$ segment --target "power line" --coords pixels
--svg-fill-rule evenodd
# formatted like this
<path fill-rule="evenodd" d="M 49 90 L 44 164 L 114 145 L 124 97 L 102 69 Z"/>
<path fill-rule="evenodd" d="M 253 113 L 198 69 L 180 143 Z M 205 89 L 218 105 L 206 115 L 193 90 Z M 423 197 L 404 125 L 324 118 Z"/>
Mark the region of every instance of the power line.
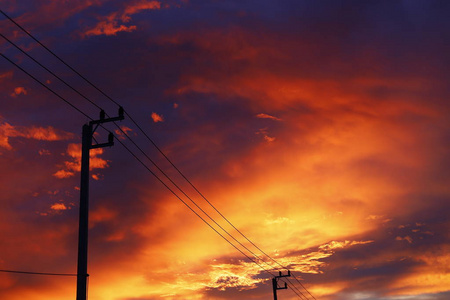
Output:
<path fill-rule="evenodd" d="M 135 125 L 153 145 L 160 153 L 172 166 L 191 186 L 216 212 L 243 237 L 264 255 L 283 268 L 288 269 L 275 260 L 254 243 L 238 229 L 212 204 L 175 165 L 167 156 L 146 133 L 138 123 L 125 110 L 125 113 Z M 66 66 L 78 75 L 89 84 L 112 102 L 120 107 L 120 105 L 85 77 L 69 65 L 62 59 L 47 47 L 1 10 L 0 11 L 1 13 L 29 36 Z M 256 258 L 260 259 L 258 256 L 241 243 L 229 233 L 192 200 L 182 189 L 177 186 L 173 180 L 168 177 L 165 172 L 160 169 L 132 139 L 124 132 L 120 126 L 114 123 L 119 129 L 152 163 L 166 178 L 170 180 L 172 184 L 176 187 L 195 205 L 218 226 L 231 237 L 248 251 L 253 254 Z M 72 87 L 59 77 L 37 61 L 4 36 L 2 35 L 3 38 L 10 42 L 14 46 L 53 75 L 78 94 L 95 106 L 100 109 L 102 109 L 92 101 Z M 90 119 L 92 119 L 72 104 L 67 101 L 34 77 L 2 54 L 1 55 L 32 78 L 54 94 L 78 111 Z M 309 295 L 315 299 L 311 294 L 294 275 L 295 280 L 307 291 Z M 184 204 L 185 202 L 177 196 Z M 124 144 L 120 141 L 121 144 Z"/>
<path fill-rule="evenodd" d="M 141 152 L 163 175 L 186 197 L 204 214 L 222 230 L 236 242 L 245 249 L 258 259 L 259 259 L 267 265 L 272 268 L 274 268 L 273 267 L 263 260 L 257 255 L 247 247 L 238 240 L 232 235 L 215 220 L 203 209 L 185 192 L 178 185 L 153 161 L 133 140 L 123 129 L 118 126 L 119 129 Z"/>
<path fill-rule="evenodd" d="M 39 275 L 58 276 L 77 276 L 77 274 L 61 273 L 54 273 L 36 272 L 23 271 L 11 270 L 7 270 L 1 269 L 0 272 L 7 273 L 23 274 L 34 275 Z"/>
<path fill-rule="evenodd" d="M 219 232 L 210 224 L 182 199 L 161 179 L 141 160 L 121 141 L 117 139 L 122 146 L 141 164 L 165 187 L 189 209 L 207 225 L 213 230 L 227 242 L 252 262 L 256 264 L 264 271 L 274 277 L 274 274 L 269 271 L 256 261 L 254 260 L 245 253 Z M 303 299 L 307 299 L 301 291 L 293 284 L 289 280 L 292 291 L 300 298 Z M 242 246 L 248 251 L 257 257 L 251 250 L 244 246 L 226 231 L 210 217 L 211 220 L 229 235 Z M 195 202 L 193 203 L 204 213 L 209 217 L 208 213 L 207 215 Z M 192 201 L 186 194 L 185 195 Z M 164 176 L 166 174 L 163 172 Z M 184 192 L 181 190 L 183 194 Z"/>
<path fill-rule="evenodd" d="M 301 299 L 305 299 L 308 300 L 308 299 L 295 285 L 295 284 L 291 282 L 288 278 L 284 278 L 290 283 L 286 285 L 291 286 L 291 288 L 295 294 L 297 294 Z"/>
<path fill-rule="evenodd" d="M 297 278 L 294 274 L 293 275 L 291 271 L 291 275 L 292 274 L 294 278 L 307 293 L 315 300 L 317 300 L 309 291 Z"/>
<path fill-rule="evenodd" d="M 270 271 L 266 269 L 260 264 L 245 253 L 219 232 L 210 224 L 182 199 L 163 181 L 147 166 L 119 139 L 116 140 L 136 159 L 160 182 L 174 195 L 186 206 L 198 217 L 207 225 L 226 241 L 237 250 L 246 257 L 252 262 L 258 265 L 262 270 L 266 272 L 272 276 L 274 276 Z M 43 275 L 62 275 L 64 274 L 50 273 L 27 272 L 7 270 L 2 270 L 3 272 L 16 273 L 28 274 Z M 50 88 L 49 88 L 44 85 L 49 91 L 78 111 L 83 113 L 71 103 Z M 29 73 L 24 70 L 19 66 L 0 53 L 5 58 L 32 78 L 43 85 L 40 81 Z M 72 274 L 68 275 L 67 274 L 63 276 L 78 276 L 76 274 Z M 84 112 L 83 114 L 88 117 Z"/>
<path fill-rule="evenodd" d="M 77 90 L 70 85 L 60 77 L 46 67 L 29 54 L 12 41 L 2 34 L 0 32 L 0 36 L 24 54 L 33 61 L 52 75 L 63 83 L 73 91 L 75 92 L 93 105 L 97 108 L 101 110 L 102 110 L 102 108 L 82 94 Z"/>
<path fill-rule="evenodd" d="M 17 64 L 7 57 L 2 53 L 0 53 L 0 55 L 26 74 L 38 83 L 56 96 L 74 109 L 76 110 L 83 115 L 91 120 L 93 120 L 92 118 L 78 108 L 61 96 L 46 85 Z"/>
<path fill-rule="evenodd" d="M 242 246 L 258 258 L 258 256 L 252 252 L 241 243 L 237 240 L 231 235 L 219 224 L 210 216 L 197 204 L 166 174 L 133 140 L 115 121 L 114 123 L 123 134 L 143 153 L 146 157 L 166 178 L 180 191 L 199 209 L 207 216 L 218 226 L 232 238 Z M 32 60 L 51 74 L 61 81 L 68 87 L 84 98 L 91 103 L 100 109 L 103 109 L 92 101 L 70 85 L 57 75 L 50 70 L 44 66 L 34 58 L 27 53 L 10 40 L 0 33 L 0 37 L 1 36 L 10 43 Z M 47 88 L 60 98 L 73 107 L 77 108 L 74 106 L 49 88 Z M 18 67 L 25 72 L 25 71 L 16 64 L 13 64 Z M 31 77 L 40 83 L 42 83 L 35 78 Z M 25 73 L 30 76 L 32 75 L 27 72 Z M 11 62 L 13 61 L 7 59 Z"/>
<path fill-rule="evenodd" d="M 90 81 L 87 79 L 81 74 L 64 61 L 64 60 L 57 55 L 42 43 L 30 33 L 19 24 L 16 22 L 10 17 L 2 10 L 0 8 L 0 13 L 2 14 L 19 28 L 31 38 L 50 53 L 62 63 L 71 70 L 83 79 L 88 82 Z M 121 106 L 115 102 L 114 103 L 119 106 Z M 92 83 L 91 86 L 95 87 Z M 97 87 L 96 89 L 100 91 Z"/>
<path fill-rule="evenodd" d="M 301 291 L 299 291 L 297 287 L 294 286 L 296 285 L 291 284 L 287 284 L 287 286 L 290 286 L 292 291 L 296 294 L 299 298 L 308 300 Z"/>
<path fill-rule="evenodd" d="M 120 131 L 133 143 L 152 164 L 185 196 L 202 212 L 222 230 L 235 241 L 241 246 L 249 252 L 258 259 L 259 259 L 271 268 L 274 267 L 263 260 L 239 241 L 220 225 L 193 200 L 164 172 L 148 155 L 136 144 L 128 134 L 119 127 Z M 287 278 L 286 279 L 294 289 L 293 292 L 297 294 L 300 298 L 299 292 L 305 299 L 307 299 L 301 291 Z M 187 204 L 176 195 L 185 205 Z M 155 177 L 157 175 L 151 171 L 151 172 Z M 248 258 L 248 256 L 238 249 L 242 253 Z M 278 264 L 281 265 L 277 261 L 273 260 Z M 233 247 L 237 248 L 233 244 Z M 144 163 L 139 160 L 142 164 Z M 162 182 L 159 178 L 157 179 Z M 220 234 L 223 238 L 225 237 Z M 164 184 L 166 187 L 168 185 Z M 301 286 L 305 289 L 303 285 Z"/>
<path fill-rule="evenodd" d="M 272 276 L 274 276 L 271 272 L 267 270 L 263 267 L 256 261 L 254 260 L 245 253 L 235 245 L 219 232 L 209 223 L 201 216 L 187 203 L 174 191 L 160 178 L 140 159 L 119 139 L 116 139 L 130 154 L 150 172 L 157 180 L 177 198 L 189 209 L 207 225 L 220 236 L 232 246 L 251 261 L 256 264 L 263 270 L 268 273 Z"/>
<path fill-rule="evenodd" d="M 181 192 L 202 212 L 222 230 L 229 236 L 248 251 L 254 256 L 258 259 L 262 259 L 261 258 L 235 238 L 207 213 L 193 200 L 162 170 L 134 141 L 115 121 L 114 123 L 124 136 L 125 135 L 141 152 L 161 173 Z M 95 103 L 84 95 L 53 72 L 42 64 L 13 42 L 2 34 L 0 32 L 0 36 L 2 37 L 20 51 L 37 64 L 63 83 L 72 90 L 92 104 L 101 110 L 103 109 Z M 267 262 L 262 261 L 265 263 L 268 265 Z M 269 267 L 273 268 L 270 264 Z"/>
<path fill-rule="evenodd" d="M 249 242 L 270 259 L 277 262 L 256 245 L 239 230 L 216 208 L 193 184 L 157 145 L 127 111 L 124 111 L 126 115 L 141 132 L 170 164 L 190 185 L 209 205 L 239 233 Z M 7 14 L 0 10 L 1 13 L 18 27 L 40 45 L 71 70 L 81 77 L 86 82 L 112 102 L 121 108 L 121 105 L 72 67 L 61 58 L 42 43 L 30 33 L 11 18 Z M 59 79 L 65 84 L 95 106 L 100 109 L 100 107 L 69 85 L 63 80 L 34 59 L 19 48 L 11 41 L 2 35 L 6 39 L 17 48 L 53 75 Z M 178 187 L 138 146 L 133 141 L 133 143 L 159 170 L 162 173 L 179 189 Z M 125 135 L 131 140 L 131 138 L 115 123 L 114 123 L 119 129 Z M 286 268 L 281 265 L 281 267 Z"/>
<path fill-rule="evenodd" d="M 185 193 L 160 167 L 145 153 L 121 127 L 115 122 L 114 123 L 123 134 L 132 142 L 161 173 L 180 191 L 199 209 L 215 223 L 221 229 L 253 255 L 257 258 L 260 259 L 257 255 L 236 239 L 219 224 Z M 72 90 L 81 96 L 92 104 L 98 108 L 102 110 L 102 108 L 96 104 L 65 81 L 60 77 L 46 67 L 13 42 L 2 34 L 0 32 L 0 36 L 2 37 L 20 51 L 59 80 Z M 162 151 L 158 148 L 164 156 L 168 159 Z M 137 125 L 142 130 L 139 125 L 135 121 L 135 125 Z M 176 169 L 175 165 L 171 164 L 175 167 Z"/>
<path fill-rule="evenodd" d="M 258 263 L 237 247 L 218 231 L 202 217 L 191 207 L 182 199 L 163 181 L 147 166 L 119 139 L 116 140 L 129 152 L 159 181 L 174 195 L 194 213 L 198 217 L 206 224 L 237 250 L 251 261 L 258 265 L 261 269 L 273 276 L 273 274 Z M 94 120 L 90 117 L 64 98 L 50 88 L 46 86 L 40 81 L 4 55 L 0 53 L 2 56 L 24 72 L 33 79 L 42 85 L 48 90 L 73 108 L 92 120 Z M 31 272 L 22 272 L 28 274 L 34 274 Z M 42 273 L 43 276 L 48 273 Z"/>
<path fill-rule="evenodd" d="M 156 144 L 125 110 L 125 113 L 134 124 L 144 135 L 151 143 L 170 164 L 188 183 L 217 213 L 230 225 L 242 236 L 264 255 L 281 267 L 287 270 L 289 269 L 284 266 L 274 259 L 259 247 L 253 242 L 236 227 L 202 194 L 197 188 L 183 173 L 168 157 Z M 309 295 L 315 300 L 317 300 L 306 288 L 297 278 L 293 273 L 292 275 L 294 278 Z M 294 284 L 287 278 L 286 279 L 290 284 L 296 288 Z M 245 248 L 255 256 L 259 257 L 246 247 Z M 303 293 L 297 289 L 297 291 L 303 295 Z M 117 104 L 114 100 L 110 99 L 115 103 Z M 111 97 L 107 96 L 109 99 Z M 239 241 L 238 243 L 242 245 Z M 220 226 L 224 231 L 224 229 Z"/>
<path fill-rule="evenodd" d="M 264 271 L 274 277 L 274 274 L 267 270 L 260 264 L 254 260 L 245 253 L 220 233 L 191 207 L 183 200 L 164 182 L 141 160 L 121 141 L 118 139 L 116 140 L 140 163 L 165 187 L 187 207 L 198 217 L 207 225 L 226 241 L 237 250 L 246 257 L 252 262 L 256 264 Z M 258 256 L 237 240 L 224 229 L 215 221 L 202 209 L 171 180 L 144 152 L 143 153 L 158 169 L 163 174 L 192 202 L 206 215 L 218 226 L 231 237 L 248 251 L 258 258 Z M 301 291 L 299 291 L 297 287 L 288 280 L 292 288 L 292 290 L 299 298 L 303 299 L 307 299 Z M 123 135 L 124 134 L 132 141 L 130 137 L 122 130 Z M 135 144 L 135 146 L 142 151 L 139 146 Z M 264 260 L 263 262 L 267 264 Z"/>

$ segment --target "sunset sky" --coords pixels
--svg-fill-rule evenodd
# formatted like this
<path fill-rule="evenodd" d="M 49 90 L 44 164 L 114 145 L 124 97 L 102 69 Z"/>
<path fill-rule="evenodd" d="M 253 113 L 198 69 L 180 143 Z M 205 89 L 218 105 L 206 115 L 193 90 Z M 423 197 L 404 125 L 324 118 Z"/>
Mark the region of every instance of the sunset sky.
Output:
<path fill-rule="evenodd" d="M 357 300 L 450 300 L 450 1 L 266 0 L 69 0 L 0 0 L 0 9 L 127 111 L 126 120 L 97 129 L 94 137 L 99 144 L 107 141 L 108 129 L 117 136 L 114 147 L 91 150 L 89 238 L 89 300 L 273 299 L 271 276 L 288 267 L 299 281 L 289 278 L 287 290 L 278 290 L 278 299 Z M 0 13 L 0 52 L 58 95 L 53 94 L 6 59 L 0 56 L 0 270 L 76 274 L 82 125 L 99 116 L 101 106 L 109 116 L 116 116 L 119 107 L 63 64 Z M 47 276 L 0 272 L 0 300 L 75 300 L 76 278 L 72 276 Z M 70 85 L 73 90 L 31 60 L 5 39 L 7 38 Z M 179 174 L 153 144 L 152 140 L 183 174 Z M 62 97 L 84 114 L 62 101 Z M 244 238 L 227 220 L 249 239 Z"/>

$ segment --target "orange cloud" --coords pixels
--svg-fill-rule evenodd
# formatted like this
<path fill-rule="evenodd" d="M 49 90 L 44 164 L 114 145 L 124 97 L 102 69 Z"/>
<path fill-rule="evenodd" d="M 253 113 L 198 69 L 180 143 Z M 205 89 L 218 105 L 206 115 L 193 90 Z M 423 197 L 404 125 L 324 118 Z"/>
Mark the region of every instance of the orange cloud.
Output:
<path fill-rule="evenodd" d="M 425 79 L 405 78 L 392 80 L 370 75 L 366 78 L 328 79 L 308 79 L 260 70 L 256 67 L 228 73 L 222 78 L 214 77 L 215 73 L 206 68 L 203 73 L 196 70 L 195 74 L 185 74 L 174 94 L 183 97 L 213 94 L 225 102 L 237 98 L 242 102 L 247 101 L 251 110 L 255 107 L 282 112 L 284 130 L 263 128 L 257 132 L 267 141 L 272 141 L 276 135 L 276 143 L 266 143 L 252 147 L 229 160 L 224 161 L 222 170 L 227 176 L 218 178 L 216 184 L 208 190 L 218 203 L 225 203 L 238 227 L 246 229 L 256 241 L 262 241 L 263 248 L 280 252 L 279 259 L 289 265 L 300 258 L 289 260 L 279 249 L 291 249 L 317 246 L 337 237 L 345 239 L 352 235 L 363 235 L 378 227 L 383 227 L 397 217 L 403 217 L 411 212 L 400 195 L 413 194 L 432 185 L 437 194 L 444 193 L 443 181 L 425 183 L 419 173 L 435 160 L 433 146 L 437 142 L 432 134 L 424 129 L 433 124 L 445 122 L 446 116 L 435 106 L 426 101 L 410 101 L 409 97 L 419 91 L 426 93 L 433 85 Z M 303 273 L 324 272 L 321 260 L 332 257 L 331 252 L 317 254 L 318 259 L 310 261 L 310 265 L 294 267 Z M 231 62 L 234 54 L 216 49 L 213 36 L 206 45 L 194 37 L 192 43 L 198 43 L 200 52 L 217 51 L 219 58 Z M 414 245 L 416 238 L 408 235 L 394 235 L 391 240 L 392 244 Z M 381 101 L 372 90 L 401 89 L 403 94 L 391 94 Z M 320 293 L 325 295 L 349 288 L 348 282 L 332 283 L 336 287 L 329 291 L 322 289 Z M 325 248 L 331 251 L 339 251 L 346 248 L 346 243 L 328 243 Z M 261 224 L 261 215 L 270 210 L 273 214 L 269 221 Z M 221 137 L 209 137 L 209 144 L 222 145 Z M 254 113 L 257 117 L 271 119 L 271 115 Z M 202 143 L 192 133 L 192 144 Z M 289 232 L 290 237 L 285 237 L 279 232 Z M 183 44 L 182 37 L 173 43 Z M 211 181 L 205 178 L 203 183 L 211 185 Z M 245 54 L 245 42 L 240 50 Z M 378 264 L 384 259 L 377 256 Z"/>
<path fill-rule="evenodd" d="M 45 4 L 46 5 L 33 6 L 34 12 L 37 14 L 31 14 L 24 12 L 14 17 L 14 20 L 26 28 L 41 28 L 47 26 L 52 26 L 53 28 L 60 26 L 73 16 L 82 13 L 87 9 L 91 7 L 99 6 L 102 2 L 98 0 L 79 0 L 75 1 L 52 1 Z M 9 22 L 4 22 L 2 25 L 4 26 L 5 32 L 13 32 L 15 37 L 19 37 L 25 35 L 24 33 L 17 29 L 15 25 Z M 10 8 L 4 8 L 6 12 L 16 10 L 20 4 L 12 3 Z M 28 51 L 29 50 L 38 45 L 29 45 Z M 45 15 L 47 18 L 39 18 L 38 15 Z"/>
<path fill-rule="evenodd" d="M 301 261 L 297 256 L 290 261 L 288 255 L 279 249 L 302 249 L 324 245 L 317 255 L 318 259 L 311 259 L 308 266 L 295 266 L 300 272 L 320 274 L 324 269 L 323 259 L 331 259 L 331 252 L 345 251 L 350 242 L 328 242 L 334 240 L 346 241 L 350 236 L 370 234 L 375 228 L 384 228 L 397 218 L 404 218 L 417 209 L 406 201 L 410 196 L 425 190 L 437 195 L 447 195 L 446 174 L 437 183 L 422 172 L 439 161 L 445 161 L 444 151 L 439 151 L 437 160 L 435 145 L 440 148 L 445 135 L 438 137 L 428 129 L 447 124 L 447 107 L 424 99 L 419 100 L 418 94 L 426 94 L 435 86 L 430 80 L 410 75 L 388 78 L 369 72 L 346 77 L 308 76 L 307 72 L 295 72 L 287 67 L 285 72 L 267 66 L 266 62 L 272 60 L 279 62 L 284 56 L 274 48 L 265 53 L 266 44 L 243 32 L 232 32 L 237 38 L 212 30 L 196 36 L 186 31 L 160 41 L 163 45 L 181 46 L 188 44 L 200 53 L 194 73 L 185 72 L 177 86 L 173 88 L 170 95 L 184 99 L 214 95 L 218 101 L 251 111 L 255 117 L 276 120 L 280 119 L 259 111 L 273 111 L 282 116 L 283 122 L 273 122 L 273 128 L 258 129 L 257 134 L 269 143 L 249 143 L 245 149 L 222 162 L 220 175 L 213 181 L 200 175 L 195 179 L 207 186 L 207 193 L 226 208 L 235 222 L 271 253 L 277 253 L 281 261 L 290 262 Z M 184 145 L 193 145 L 185 156 L 192 157 L 199 151 L 204 161 L 214 161 L 223 153 L 219 149 L 231 141 L 244 126 L 240 125 L 231 129 L 233 138 L 218 134 L 199 137 L 191 133 Z M 414 246 L 419 240 L 410 234 L 395 234 L 389 240 L 394 247 Z M 331 297 L 330 293 L 350 288 L 350 283 L 333 281 L 333 289 L 327 291 L 322 287 L 321 293 Z M 225 60 L 224 75 L 206 65 L 205 61 L 220 67 Z M 247 62 L 233 69 L 233 62 L 241 60 Z M 384 257 L 376 257 L 373 265 L 382 264 Z M 178 255 L 195 255 L 187 248 Z M 261 217 L 268 211 L 272 213 L 264 223 Z M 373 241 L 367 244 L 375 244 L 376 239 L 367 235 L 364 240 Z M 354 247 L 363 247 L 365 243 L 354 243 Z M 208 139 L 207 145 L 202 145 L 201 139 Z M 204 149 L 217 146 L 212 152 Z M 231 109 L 223 115 L 235 113 Z M 285 40 L 287 49 L 292 44 Z M 178 154 L 175 145 L 171 150 Z M 364 265 L 361 260 L 354 265 Z"/>
<path fill-rule="evenodd" d="M 126 126 L 122 125 L 120 126 L 121 130 L 117 129 L 115 131 L 116 135 L 121 139 L 123 140 L 126 139 L 125 133 L 127 135 L 128 135 L 133 131 L 132 129 Z"/>
<path fill-rule="evenodd" d="M 108 36 L 112 35 L 116 35 L 119 32 L 130 32 L 135 31 L 137 27 L 133 25 L 134 26 L 126 26 L 122 24 L 119 26 L 116 21 L 104 20 L 106 21 L 100 21 L 95 27 L 84 32 L 84 36 L 106 35 Z"/>
<path fill-rule="evenodd" d="M 402 237 L 398 236 L 396 238 L 397 241 L 404 241 L 402 240 L 406 241 L 411 244 L 413 241 L 411 237 L 409 236 Z"/>
<path fill-rule="evenodd" d="M 162 122 L 164 121 L 164 117 L 163 116 L 158 114 L 154 112 L 152 112 L 151 117 L 153 121 L 153 122 L 157 123 L 158 122 Z"/>
<path fill-rule="evenodd" d="M 9 142 L 9 138 L 14 137 L 21 137 L 31 139 L 47 141 L 53 141 L 68 140 L 73 138 L 73 134 L 56 129 L 50 126 L 48 127 L 34 127 L 36 126 L 29 127 L 17 126 L 13 126 L 6 122 L 1 124 L 0 125 L 0 147 L 6 148 L 11 151 L 12 147 Z"/>
<path fill-rule="evenodd" d="M 142 1 L 134 3 L 128 4 L 128 2 L 121 12 L 114 12 L 109 15 L 105 17 L 100 17 L 101 20 L 94 27 L 83 32 L 82 36 L 86 37 L 88 36 L 105 35 L 109 36 L 111 35 L 115 35 L 119 32 L 131 32 L 137 29 L 136 25 L 127 26 L 123 24 L 119 24 L 120 21 L 126 23 L 131 22 L 131 16 L 140 12 L 144 10 L 155 10 L 161 8 L 161 4 L 159 1 L 155 1 Z"/>
<path fill-rule="evenodd" d="M 13 90 L 15 91 L 10 95 L 13 97 L 17 97 L 19 95 L 24 94 L 22 95 L 26 95 L 28 94 L 27 90 L 23 87 L 17 87 Z"/>
<path fill-rule="evenodd" d="M 258 118 L 273 119 L 271 120 L 281 121 L 282 119 L 263 113 L 259 113 L 261 114 L 257 114 L 256 117 Z"/>
<path fill-rule="evenodd" d="M 117 217 L 118 213 L 110 208 L 104 206 L 100 207 L 99 207 L 90 213 L 90 223 L 91 221 L 93 225 L 94 224 L 102 222 L 114 220 Z"/>
<path fill-rule="evenodd" d="M 256 134 L 261 135 L 263 136 L 264 140 L 265 140 L 270 143 L 271 142 L 275 141 L 275 137 L 272 137 L 268 135 L 268 133 L 267 128 L 263 128 L 256 132 Z"/>
<path fill-rule="evenodd" d="M 412 295 L 418 295 L 424 293 L 430 293 L 443 292 L 447 291 L 450 284 L 450 274 L 449 270 L 450 260 L 450 247 L 447 245 L 443 245 L 440 249 L 432 251 L 424 251 L 418 258 L 422 263 L 413 269 L 409 274 L 395 282 L 392 283 L 392 287 L 393 291 L 390 295 L 402 295 L 406 293 Z"/>
<path fill-rule="evenodd" d="M 92 174 L 91 177 L 95 180 L 100 180 L 101 178 L 100 174 Z"/>
<path fill-rule="evenodd" d="M 75 172 L 81 172 L 81 144 L 76 144 L 72 143 L 68 145 L 66 154 L 72 158 L 64 163 L 65 168 L 59 170 L 52 175 L 58 178 L 67 178 L 75 175 Z M 108 161 L 97 156 L 103 154 L 103 148 L 97 148 L 90 150 L 90 170 L 98 169 L 102 169 L 108 167 Z"/>
<path fill-rule="evenodd" d="M 128 22 L 132 19 L 131 18 L 130 16 L 140 12 L 144 10 L 157 10 L 161 9 L 161 2 L 152 0 L 150 1 L 144 1 L 140 0 L 142 1 L 133 4 L 133 3 L 129 5 L 125 8 L 123 13 L 120 18 L 123 22 Z"/>
<path fill-rule="evenodd" d="M 7 78 L 11 78 L 13 74 L 13 72 L 11 71 L 7 71 L 9 72 L 0 73 L 0 80 L 7 79 Z"/>
<path fill-rule="evenodd" d="M 63 210 L 67 210 L 69 208 L 63 203 L 57 203 L 53 204 L 50 208 L 53 210 L 59 211 Z"/>
<path fill-rule="evenodd" d="M 58 170 L 57 172 L 52 175 L 54 176 L 61 179 L 64 178 L 68 178 L 74 176 L 75 174 L 76 173 L 64 170 Z"/>

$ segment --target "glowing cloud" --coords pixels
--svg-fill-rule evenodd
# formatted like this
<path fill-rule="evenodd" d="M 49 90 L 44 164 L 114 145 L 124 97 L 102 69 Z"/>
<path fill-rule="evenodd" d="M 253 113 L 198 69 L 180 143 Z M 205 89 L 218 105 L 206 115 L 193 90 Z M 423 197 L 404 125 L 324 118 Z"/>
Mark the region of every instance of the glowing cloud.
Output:
<path fill-rule="evenodd" d="M 133 4 L 128 5 L 124 10 L 124 11 L 120 18 L 124 22 L 128 22 L 132 19 L 131 18 L 130 16 L 140 12 L 144 10 L 159 10 L 161 7 L 161 2 L 159 1 L 155 1 L 151 0 L 153 1 L 143 1 Z"/>
<path fill-rule="evenodd" d="M 27 90 L 23 87 L 17 87 L 13 90 L 15 91 L 10 95 L 13 97 L 18 97 L 16 96 L 23 94 L 21 95 L 26 95 L 28 94 Z"/>
<path fill-rule="evenodd" d="M 121 139 L 123 140 L 126 139 L 126 135 L 128 135 L 134 130 L 126 126 L 122 125 L 120 126 L 121 130 L 117 129 L 115 131 L 116 135 Z"/>
<path fill-rule="evenodd" d="M 53 204 L 50 208 L 53 210 L 59 211 L 63 210 L 67 210 L 69 208 L 63 203 L 57 203 Z"/>
<path fill-rule="evenodd" d="M 7 71 L 9 72 L 0 73 L 0 80 L 7 79 L 7 78 L 11 78 L 13 74 L 13 72 L 11 71 Z"/>
<path fill-rule="evenodd" d="M 114 12 L 107 16 L 103 17 L 99 17 L 100 21 L 95 26 L 95 27 L 87 30 L 81 35 L 85 37 L 88 36 L 105 35 L 110 36 L 115 35 L 119 32 L 131 32 L 137 29 L 137 26 L 133 25 L 131 26 L 127 26 L 123 24 L 118 25 L 120 21 L 126 23 L 131 22 L 131 16 L 140 12 L 144 10 L 153 10 L 161 8 L 161 3 L 158 1 L 142 1 L 138 3 L 133 3 L 126 6 L 123 10 L 123 12 Z"/>
<path fill-rule="evenodd" d="M 261 114 L 257 114 L 256 117 L 258 118 L 273 119 L 271 120 L 281 121 L 282 119 L 263 113 L 259 113 Z"/>
<path fill-rule="evenodd" d="M 268 131 L 267 128 L 264 128 L 259 130 L 255 133 L 258 135 L 262 135 L 265 141 L 270 142 L 268 143 L 275 141 L 275 137 L 272 137 L 268 135 Z"/>
<path fill-rule="evenodd" d="M 81 171 L 81 144 L 76 144 L 72 143 L 68 145 L 66 153 L 71 159 L 64 162 L 64 168 L 59 170 L 52 175 L 61 179 L 70 177 L 75 175 L 75 172 Z M 102 169 L 108 167 L 108 161 L 105 160 L 99 157 L 97 157 L 103 153 L 103 148 L 98 148 L 90 150 L 90 170 L 98 169 Z M 94 179 L 98 180 L 100 178 L 98 174 L 94 174 Z"/>
<path fill-rule="evenodd" d="M 60 179 L 67 178 L 74 176 L 76 174 L 73 172 L 68 171 L 64 170 L 59 170 L 52 175 Z"/>
<path fill-rule="evenodd" d="M 50 126 L 48 127 L 34 127 L 36 126 L 29 127 L 17 126 L 13 126 L 6 122 L 1 124 L 0 125 L 0 147 L 6 148 L 11 151 L 12 147 L 9 142 L 9 138 L 16 137 L 21 137 L 31 139 L 47 141 L 53 141 L 68 140 L 73 138 L 73 134 L 56 129 Z"/>
<path fill-rule="evenodd" d="M 157 123 L 158 122 L 162 122 L 164 121 L 164 117 L 163 116 L 158 114 L 154 112 L 152 112 L 151 117 L 153 121 L 153 122 Z"/>
<path fill-rule="evenodd" d="M 83 34 L 86 36 L 106 35 L 108 36 L 115 35 L 119 32 L 130 32 L 135 31 L 137 27 L 133 25 L 133 26 L 118 25 L 116 20 L 109 18 L 105 18 L 109 20 L 105 20 L 101 21 L 93 28 L 88 30 Z"/>
<path fill-rule="evenodd" d="M 406 241 L 411 244 L 413 241 L 411 237 L 409 236 L 402 237 L 398 236 L 396 238 L 397 241 Z"/>

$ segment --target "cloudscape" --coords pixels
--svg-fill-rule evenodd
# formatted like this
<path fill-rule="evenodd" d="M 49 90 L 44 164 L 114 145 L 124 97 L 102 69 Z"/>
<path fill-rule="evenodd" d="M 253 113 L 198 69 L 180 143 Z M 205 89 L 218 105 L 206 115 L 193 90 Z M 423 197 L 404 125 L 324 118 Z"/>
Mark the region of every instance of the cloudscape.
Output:
<path fill-rule="evenodd" d="M 191 0 L 119 0 L 27 1 L 1 1 L 0 76 L 0 187 L 0 299 L 75 299 L 77 282 L 78 221 L 83 124 L 99 119 L 102 108 L 110 118 L 118 115 L 120 105 L 126 111 L 124 121 L 106 123 L 95 130 L 93 143 L 107 143 L 108 131 L 114 134 L 114 146 L 90 150 L 88 297 L 95 300 L 218 299 L 273 299 L 272 277 L 290 272 L 293 276 L 278 278 L 278 299 L 444 300 L 450 298 L 450 106 L 449 102 L 450 38 L 450 1 L 339 1 L 285 0 L 281 1 Z"/>

